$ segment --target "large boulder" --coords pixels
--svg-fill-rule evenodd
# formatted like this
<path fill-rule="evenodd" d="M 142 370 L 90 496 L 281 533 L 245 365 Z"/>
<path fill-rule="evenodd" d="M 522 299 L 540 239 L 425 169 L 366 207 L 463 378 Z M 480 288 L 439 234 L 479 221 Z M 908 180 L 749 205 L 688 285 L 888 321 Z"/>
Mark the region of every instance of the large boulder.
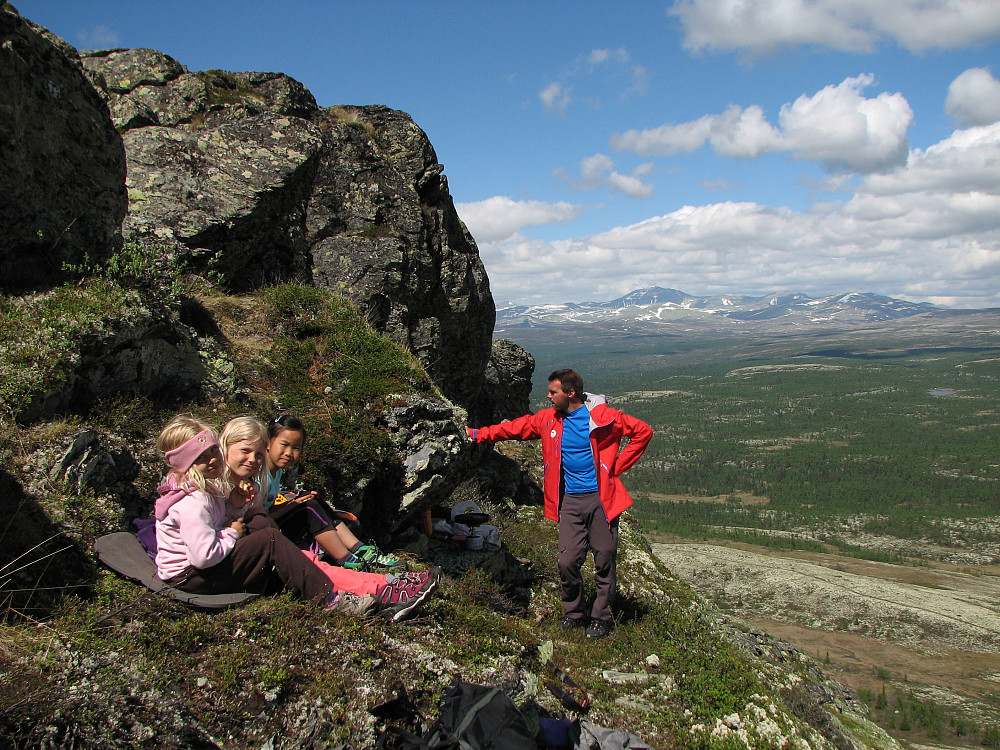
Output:
<path fill-rule="evenodd" d="M 300 82 L 278 73 L 191 72 L 170 57 L 154 50 L 106 50 L 83 53 L 83 63 L 105 98 L 123 136 L 128 157 L 129 212 L 124 233 L 152 238 L 185 257 L 192 269 L 215 274 L 231 289 L 241 291 L 287 279 L 329 287 L 361 304 L 375 327 L 415 353 L 444 394 L 463 407 L 478 410 L 496 312 L 476 243 L 457 215 L 442 168 L 425 133 L 404 113 L 381 106 L 320 108 Z"/>
<path fill-rule="evenodd" d="M 269 282 L 305 273 L 308 249 L 298 217 L 304 212 L 310 191 L 311 180 L 323 143 L 319 130 L 307 120 L 268 112 L 199 131 L 153 126 L 129 130 L 123 135 L 128 155 L 130 212 L 125 224 L 126 235 L 150 236 L 171 249 L 183 249 L 195 269 L 219 273 L 234 291 L 246 291 Z"/>
<path fill-rule="evenodd" d="M 404 470 L 400 507 L 395 510 L 397 527 L 417 512 L 444 501 L 462 478 L 459 469 L 466 458 L 465 449 L 469 443 L 461 426 L 465 415 L 446 402 L 437 399 L 411 395 L 397 397 L 396 404 L 387 408 L 383 418 L 397 453 L 401 456 Z"/>
<path fill-rule="evenodd" d="M 442 168 L 425 134 L 405 113 L 378 106 L 327 109 L 320 119 L 327 141 L 326 157 L 317 175 L 307 217 L 307 231 L 312 243 L 313 281 L 355 299 L 367 310 L 374 325 L 416 354 L 444 395 L 466 408 L 474 408 L 490 353 L 495 307 L 475 241 L 457 215 Z"/>
<path fill-rule="evenodd" d="M 125 173 L 126 163 L 122 140 L 112 124 L 106 106 L 82 68 L 75 49 L 19 16 L 8 3 L 0 7 L 0 156 L 0 289 L 10 292 L 47 286 L 64 278 L 67 269 L 103 259 L 120 244 L 119 232 L 126 209 Z"/>
<path fill-rule="evenodd" d="M 315 99 L 301 83 L 283 74 L 260 72 L 232 73 L 218 70 L 193 73 L 172 57 L 156 50 L 146 49 L 110 49 L 80 52 L 81 61 L 108 104 L 116 127 L 121 131 L 152 125 L 170 127 L 187 126 L 193 129 L 216 125 L 269 111 L 277 114 L 308 118 L 318 111 Z"/>

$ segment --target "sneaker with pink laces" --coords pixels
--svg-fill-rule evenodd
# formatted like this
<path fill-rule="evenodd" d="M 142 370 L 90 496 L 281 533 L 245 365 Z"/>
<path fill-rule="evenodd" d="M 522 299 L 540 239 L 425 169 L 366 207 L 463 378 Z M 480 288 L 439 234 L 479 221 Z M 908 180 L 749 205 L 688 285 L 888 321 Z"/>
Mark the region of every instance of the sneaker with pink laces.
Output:
<path fill-rule="evenodd" d="M 392 583 L 401 582 L 409 584 L 417 584 L 421 586 L 429 580 L 439 581 L 442 574 L 441 566 L 435 566 L 431 570 L 412 572 L 391 573 L 386 576 L 386 583 Z"/>
<path fill-rule="evenodd" d="M 439 581 L 435 578 L 430 577 L 422 583 L 410 582 L 401 578 L 388 582 L 377 592 L 375 596 L 380 605 L 378 614 L 391 622 L 397 622 L 403 619 L 428 597 L 436 587 Z"/>

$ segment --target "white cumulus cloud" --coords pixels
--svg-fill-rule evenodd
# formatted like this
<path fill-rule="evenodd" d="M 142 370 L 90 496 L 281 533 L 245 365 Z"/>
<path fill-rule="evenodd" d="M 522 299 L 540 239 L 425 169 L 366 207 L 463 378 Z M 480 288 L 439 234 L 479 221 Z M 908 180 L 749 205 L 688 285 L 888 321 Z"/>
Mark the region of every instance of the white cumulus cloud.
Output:
<path fill-rule="evenodd" d="M 903 95 L 883 93 L 874 98 L 865 98 L 861 91 L 874 82 L 871 75 L 846 78 L 840 85 L 826 87 L 812 96 L 804 95 L 781 108 L 778 129 L 768 123 L 762 109 L 754 104 L 745 109 L 735 104 L 719 115 L 707 115 L 687 123 L 667 124 L 644 130 L 632 130 L 611 136 L 610 145 L 617 151 L 627 150 L 638 154 L 667 156 L 696 150 L 708 143 L 718 153 L 728 156 L 751 158 L 775 151 L 787 151 L 797 158 L 822 162 L 829 169 L 836 171 L 847 169 L 862 172 L 882 171 L 905 164 L 908 148 L 907 133 L 913 119 L 912 110 Z"/>
<path fill-rule="evenodd" d="M 753 105 L 744 109 L 734 105 L 721 114 L 713 118 L 709 136 L 709 140 L 716 151 L 728 156 L 752 158 L 781 148 L 781 135 L 767 122 L 763 111 L 759 106 Z"/>
<path fill-rule="evenodd" d="M 571 89 L 565 87 L 559 82 L 553 82 L 539 93 L 539 97 L 545 110 L 549 112 L 555 111 L 563 115 L 571 101 L 570 93 Z"/>
<path fill-rule="evenodd" d="M 907 133 L 913 120 L 913 113 L 906 99 L 899 93 L 883 93 L 872 99 L 865 99 L 861 91 L 873 82 L 871 74 L 846 79 L 838 86 L 828 86 L 812 97 L 803 95 L 794 102 L 783 106 L 779 118 L 786 145 L 798 159 L 819 161 L 834 171 L 847 170 L 862 172 L 883 171 L 905 164 L 908 151 Z"/>
<path fill-rule="evenodd" d="M 957 48 L 994 39 L 1000 34 L 1000 3 L 992 0 L 811 0 L 677 0 L 669 10 L 684 26 L 686 48 L 692 50 L 741 50 L 752 56 L 771 54 L 786 47 L 816 46 L 843 51 L 870 52 L 879 42 L 890 40 L 913 52 Z"/>
<path fill-rule="evenodd" d="M 564 202 L 550 203 L 539 201 L 516 201 L 503 196 L 495 196 L 482 201 L 456 204 L 456 209 L 478 243 L 503 241 L 516 236 L 524 226 L 552 225 L 577 218 L 587 207 Z"/>
<path fill-rule="evenodd" d="M 612 135 L 609 141 L 613 149 L 617 151 L 627 150 L 643 156 L 657 155 L 662 156 L 669 156 L 679 153 L 689 153 L 700 149 L 705 143 L 710 135 L 715 116 L 707 115 L 693 121 L 676 124 L 665 124 L 654 128 L 639 130 L 635 128 L 624 133 Z"/>
<path fill-rule="evenodd" d="M 1000 83 L 987 68 L 970 68 L 955 78 L 949 86 L 946 102 L 946 111 L 963 127 L 989 124 L 1000 120 Z"/>
<path fill-rule="evenodd" d="M 650 163 L 642 163 L 627 175 L 615 171 L 614 160 L 604 154 L 599 153 L 582 159 L 579 165 L 580 178 L 575 180 L 566 176 L 565 171 L 561 169 L 555 171 L 556 176 L 565 178 L 577 190 L 595 190 L 604 188 L 624 193 L 628 197 L 634 199 L 644 199 L 652 196 L 655 185 L 643 182 L 642 176 L 649 173 L 654 166 Z"/>
<path fill-rule="evenodd" d="M 655 284 L 698 294 L 729 293 L 767 294 L 777 290 L 800 291 L 814 296 L 847 291 L 872 291 L 918 301 L 925 300 L 958 307 L 1000 307 L 1000 122 L 959 131 L 925 150 L 915 150 L 904 165 L 892 171 L 864 176 L 849 201 L 820 203 L 807 212 L 749 202 L 727 202 L 683 207 L 670 213 L 589 236 L 549 243 L 516 235 L 505 241 L 479 245 L 497 298 L 528 302 L 609 299 L 637 288 Z"/>

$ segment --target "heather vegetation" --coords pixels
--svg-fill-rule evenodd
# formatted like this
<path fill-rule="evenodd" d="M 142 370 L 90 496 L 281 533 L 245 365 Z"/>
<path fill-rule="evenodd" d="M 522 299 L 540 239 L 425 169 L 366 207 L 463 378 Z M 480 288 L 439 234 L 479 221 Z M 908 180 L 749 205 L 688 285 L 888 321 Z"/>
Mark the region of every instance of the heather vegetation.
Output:
<path fill-rule="evenodd" d="M 328 615 L 286 596 L 263 598 L 224 613 L 205 613 L 185 608 L 99 567 L 91 550 L 98 535 L 127 528 L 130 519 L 147 514 L 162 467 L 151 439 L 171 414 L 184 410 L 218 425 L 237 414 L 299 413 L 311 431 L 304 471 L 308 484 L 358 508 L 367 527 L 387 534 L 404 469 L 384 416 L 413 395 L 439 396 L 416 359 L 370 326 L 353 304 L 325 290 L 287 283 L 239 296 L 225 294 L 207 280 L 142 266 L 143 253 L 128 248 L 104 281 L 89 276 L 40 294 L 3 299 L 5 345 L 0 356 L 4 376 L 0 484 L 0 602 L 0 742 L 14 747 L 246 747 L 337 746 L 371 747 L 382 723 L 369 710 L 405 689 L 426 718 L 434 718 L 438 696 L 453 678 L 500 686 L 516 697 L 529 718 L 567 712 L 540 681 L 546 671 L 536 645 L 552 640 L 556 659 L 594 699 L 589 718 L 601 725 L 630 729 L 657 747 L 783 747 L 795 737 L 810 747 L 830 747 L 848 732 L 808 696 L 825 678 L 805 658 L 774 664 L 739 647 L 740 632 L 724 622 L 651 555 L 639 527 L 624 524 L 615 631 L 597 644 L 559 629 L 555 525 L 542 520 L 539 507 L 520 507 L 471 476 L 451 497 L 477 499 L 499 527 L 507 549 L 531 574 L 527 586 L 506 586 L 477 564 L 453 568 L 420 618 L 395 626 Z M 179 376 L 147 392 L 90 390 L 77 392 L 81 371 L 94 371 L 118 351 L 180 331 L 198 331 L 197 363 L 229 385 L 212 394 L 203 380 L 179 389 Z M 93 477 L 59 472 L 78 444 L 81 452 L 105 445 L 107 483 L 92 486 Z M 425 537 L 404 528 L 393 538 L 412 567 L 426 567 L 434 559 Z M 511 456 L 538 475 L 537 457 L 529 446 L 512 446 Z M 43 413 L 48 394 L 63 389 L 68 396 L 58 414 Z M 857 706 L 843 693 L 834 704 L 846 712 Z"/>

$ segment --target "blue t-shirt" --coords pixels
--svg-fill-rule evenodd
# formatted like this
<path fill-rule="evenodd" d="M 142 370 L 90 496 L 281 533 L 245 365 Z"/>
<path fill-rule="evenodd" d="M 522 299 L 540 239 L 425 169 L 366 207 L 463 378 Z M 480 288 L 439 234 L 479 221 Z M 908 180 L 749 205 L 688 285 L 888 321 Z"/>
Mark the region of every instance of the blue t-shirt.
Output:
<path fill-rule="evenodd" d="M 582 494 L 598 491 L 596 468 L 590 440 L 590 415 L 586 406 L 582 406 L 566 414 L 563 423 L 561 460 L 565 484 L 565 492 L 569 494 Z"/>

